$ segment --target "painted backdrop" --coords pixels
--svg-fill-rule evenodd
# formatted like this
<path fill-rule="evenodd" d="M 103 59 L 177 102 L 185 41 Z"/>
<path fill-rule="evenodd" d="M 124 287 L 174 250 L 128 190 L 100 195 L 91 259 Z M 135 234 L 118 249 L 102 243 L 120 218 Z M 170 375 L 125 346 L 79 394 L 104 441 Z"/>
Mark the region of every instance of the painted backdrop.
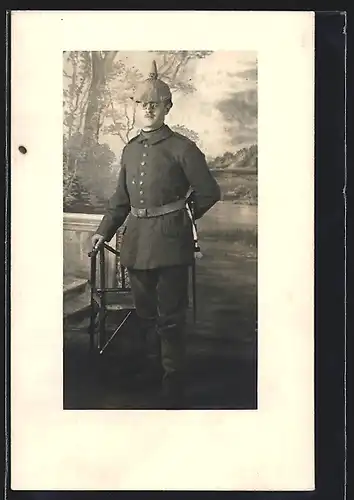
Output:
<path fill-rule="evenodd" d="M 257 205 L 257 61 L 255 52 L 199 51 L 124 52 L 118 51 L 74 51 L 63 53 L 63 146 L 63 178 L 64 210 L 70 212 L 101 213 L 109 196 L 113 193 L 118 172 L 121 153 L 124 146 L 139 131 L 136 126 L 133 106 L 129 97 L 136 83 L 147 77 L 152 59 L 156 60 L 160 77 L 171 86 L 174 105 L 166 120 L 170 127 L 194 140 L 206 155 L 209 165 L 221 186 L 224 200 L 240 205 Z"/>

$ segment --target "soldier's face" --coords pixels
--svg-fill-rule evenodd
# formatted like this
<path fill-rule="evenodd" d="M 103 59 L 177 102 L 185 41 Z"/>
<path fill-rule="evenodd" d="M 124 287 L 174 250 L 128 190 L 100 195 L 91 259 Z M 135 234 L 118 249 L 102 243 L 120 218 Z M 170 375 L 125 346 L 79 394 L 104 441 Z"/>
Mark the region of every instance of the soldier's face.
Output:
<path fill-rule="evenodd" d="M 158 103 L 154 102 L 141 102 L 137 101 L 136 104 L 136 116 L 139 123 L 142 129 L 147 130 L 153 130 L 160 127 L 164 122 L 165 117 L 170 109 L 162 102 Z"/>

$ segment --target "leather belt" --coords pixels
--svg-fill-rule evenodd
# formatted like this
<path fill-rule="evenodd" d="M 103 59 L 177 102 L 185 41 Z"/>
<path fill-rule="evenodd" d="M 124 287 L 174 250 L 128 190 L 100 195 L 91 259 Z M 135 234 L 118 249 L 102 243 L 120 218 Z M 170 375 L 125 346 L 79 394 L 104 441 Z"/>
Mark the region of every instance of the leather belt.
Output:
<path fill-rule="evenodd" d="M 131 207 L 131 212 L 135 217 L 142 218 L 157 217 L 183 209 L 186 205 L 186 199 L 181 199 L 174 202 L 157 207 L 145 208 L 141 208 Z"/>

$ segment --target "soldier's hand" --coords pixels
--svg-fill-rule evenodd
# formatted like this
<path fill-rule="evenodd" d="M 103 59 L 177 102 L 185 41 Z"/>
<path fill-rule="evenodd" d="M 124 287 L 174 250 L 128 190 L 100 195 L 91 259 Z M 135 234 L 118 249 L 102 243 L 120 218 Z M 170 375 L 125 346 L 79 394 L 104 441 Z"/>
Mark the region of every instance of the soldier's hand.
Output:
<path fill-rule="evenodd" d="M 91 239 L 92 245 L 93 250 L 98 250 L 103 244 L 105 239 L 104 236 L 98 234 L 94 234 Z"/>

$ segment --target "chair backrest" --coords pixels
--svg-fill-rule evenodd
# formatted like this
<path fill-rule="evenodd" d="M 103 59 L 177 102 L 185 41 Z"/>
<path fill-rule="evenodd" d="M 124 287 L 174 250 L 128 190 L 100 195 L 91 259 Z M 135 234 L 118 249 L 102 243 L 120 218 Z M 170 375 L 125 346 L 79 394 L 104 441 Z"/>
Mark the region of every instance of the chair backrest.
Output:
<path fill-rule="evenodd" d="M 127 269 L 121 264 L 120 259 L 120 255 L 115 254 L 115 281 L 114 286 L 123 290 L 121 291 L 129 291 L 130 289 L 129 275 Z M 116 251 L 120 254 L 120 250 L 123 231 L 123 227 L 116 232 L 115 241 L 115 247 Z"/>

